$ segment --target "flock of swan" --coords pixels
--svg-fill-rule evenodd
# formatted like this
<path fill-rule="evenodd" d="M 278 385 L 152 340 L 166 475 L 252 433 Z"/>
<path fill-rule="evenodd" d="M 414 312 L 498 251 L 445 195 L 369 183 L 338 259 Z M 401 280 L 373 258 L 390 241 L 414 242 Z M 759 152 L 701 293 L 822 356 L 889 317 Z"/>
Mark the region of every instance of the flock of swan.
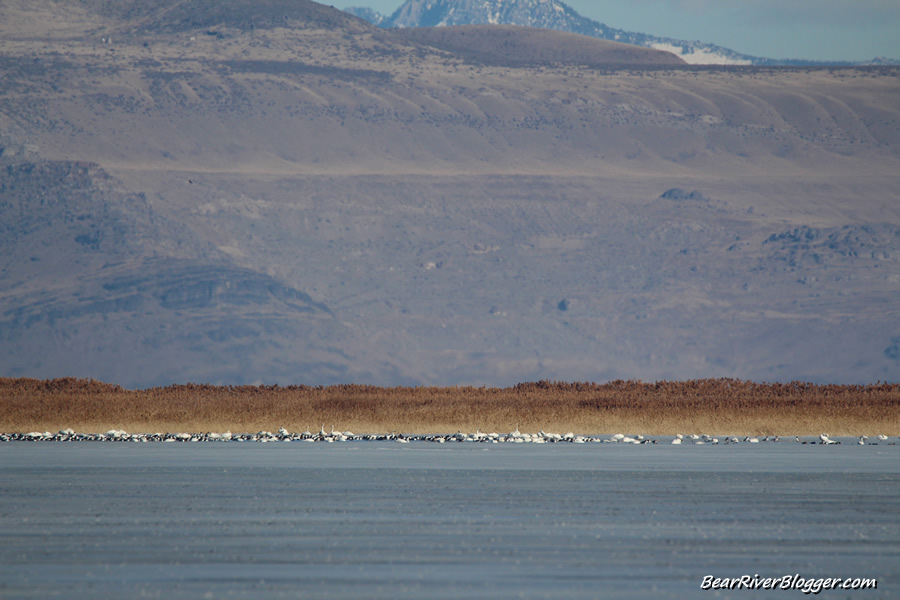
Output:
<path fill-rule="evenodd" d="M 129 433 L 123 430 L 110 430 L 104 433 L 77 433 L 69 427 L 58 432 L 0 433 L 0 442 L 21 441 L 44 441 L 65 442 L 88 441 L 125 442 L 304 442 L 389 441 L 399 443 L 422 442 L 440 443 L 457 442 L 490 443 L 529 443 L 533 444 L 558 443 L 669 444 L 723 444 L 792 442 L 796 443 L 829 445 L 842 443 L 824 433 L 816 437 L 745 436 L 741 437 L 733 436 L 716 437 L 704 434 L 646 437 L 642 435 L 628 436 L 620 433 L 610 436 L 547 433 L 542 430 L 537 433 L 524 433 L 519 431 L 518 424 L 512 433 L 484 433 L 477 429 L 475 433 L 435 434 L 420 434 L 412 435 L 399 433 L 359 435 L 349 431 L 335 431 L 333 426 L 326 432 L 324 423 L 318 433 L 308 431 L 293 433 L 281 427 L 276 434 L 268 431 L 235 434 L 230 432 L 220 433 Z M 873 438 L 863 435 L 855 443 L 862 445 L 884 443 L 894 446 L 898 441 L 882 434 Z"/>

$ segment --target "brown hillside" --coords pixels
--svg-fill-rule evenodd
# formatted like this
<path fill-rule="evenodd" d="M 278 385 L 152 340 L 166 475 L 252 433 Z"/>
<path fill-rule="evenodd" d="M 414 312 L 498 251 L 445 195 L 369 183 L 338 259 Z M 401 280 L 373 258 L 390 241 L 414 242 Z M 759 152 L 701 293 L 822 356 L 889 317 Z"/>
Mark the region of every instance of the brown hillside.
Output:
<path fill-rule="evenodd" d="M 508 66 L 514 65 L 565 64 L 593 67 L 607 67 L 611 65 L 647 66 L 672 65 L 685 65 L 683 60 L 671 53 L 564 32 L 505 25 L 471 25 L 463 26 L 428 28 L 407 28 L 390 31 L 395 37 L 416 42 L 451 52 L 469 62 Z"/>
<path fill-rule="evenodd" d="M 80 35 L 101 38 L 126 35 L 153 35 L 208 31 L 218 29 L 247 32 L 257 29 L 265 30 L 280 27 L 333 30 L 340 29 L 356 32 L 371 31 L 373 26 L 349 14 L 310 0 L 236 0 L 209 2 L 202 0 L 148 0 L 140 2 L 97 0 L 71 2 L 64 0 L 6 0 L 0 7 L 0 31 L 6 39 L 21 39 L 38 37 L 64 39 Z"/>

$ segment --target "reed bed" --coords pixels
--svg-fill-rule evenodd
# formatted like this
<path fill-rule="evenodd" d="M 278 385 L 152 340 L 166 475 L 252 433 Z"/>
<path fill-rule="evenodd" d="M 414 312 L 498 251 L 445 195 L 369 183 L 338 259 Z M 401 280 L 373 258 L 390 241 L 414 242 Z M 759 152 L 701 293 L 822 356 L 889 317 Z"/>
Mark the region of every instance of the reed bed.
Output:
<path fill-rule="evenodd" d="M 825 432 L 833 436 L 900 435 L 900 384 L 846 385 L 819 385 L 807 383 L 759 383 L 730 379 L 711 379 L 676 382 L 615 381 L 602 384 L 539 381 L 506 388 L 470 387 L 380 387 L 364 385 L 306 386 L 221 386 L 190 384 L 134 390 L 92 380 L 71 378 L 47 380 L 0 378 L 0 432 L 55 431 L 67 427 L 83 432 L 100 432 L 112 429 L 140 432 L 271 431 L 283 427 L 291 431 L 348 430 L 358 433 L 401 433 L 506 432 L 514 430 L 585 434 L 626 433 L 660 435 L 699 433 L 735 435 L 814 435 Z"/>

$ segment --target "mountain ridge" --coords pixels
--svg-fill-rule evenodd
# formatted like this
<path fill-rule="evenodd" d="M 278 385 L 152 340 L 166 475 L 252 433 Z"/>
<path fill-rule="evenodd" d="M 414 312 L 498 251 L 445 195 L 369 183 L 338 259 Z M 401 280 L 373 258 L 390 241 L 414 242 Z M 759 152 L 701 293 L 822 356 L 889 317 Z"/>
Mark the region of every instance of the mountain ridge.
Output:
<path fill-rule="evenodd" d="M 872 64 L 897 64 L 899 61 L 878 57 L 866 62 L 840 61 L 818 61 L 799 59 L 773 59 L 741 53 L 725 47 L 697 40 L 691 41 L 617 29 L 583 16 L 560 0 L 406 0 L 394 13 L 386 16 L 366 7 L 346 7 L 346 11 L 383 28 L 412 27 L 420 28 L 486 24 L 502 24 L 565 31 L 602 39 L 671 52 L 689 64 L 752 65 L 761 66 L 835 64 L 851 65 Z"/>

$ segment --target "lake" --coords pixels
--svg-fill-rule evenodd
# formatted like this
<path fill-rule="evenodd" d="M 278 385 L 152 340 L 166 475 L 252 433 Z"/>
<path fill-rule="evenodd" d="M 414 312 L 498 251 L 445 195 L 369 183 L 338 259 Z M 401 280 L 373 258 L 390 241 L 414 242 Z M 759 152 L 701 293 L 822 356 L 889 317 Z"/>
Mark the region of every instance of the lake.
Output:
<path fill-rule="evenodd" d="M 802 590 L 700 590 L 704 577 L 875 578 L 878 589 L 821 591 L 828 598 L 900 598 L 900 446 L 856 444 L 831 446 L 780 443 L 704 446 L 585 444 L 512 445 L 352 442 L 337 444 L 276 443 L 262 444 L 219 443 L 171 444 L 12 442 L 0 444 L 0 598 L 463 598 L 804 598 Z"/>

